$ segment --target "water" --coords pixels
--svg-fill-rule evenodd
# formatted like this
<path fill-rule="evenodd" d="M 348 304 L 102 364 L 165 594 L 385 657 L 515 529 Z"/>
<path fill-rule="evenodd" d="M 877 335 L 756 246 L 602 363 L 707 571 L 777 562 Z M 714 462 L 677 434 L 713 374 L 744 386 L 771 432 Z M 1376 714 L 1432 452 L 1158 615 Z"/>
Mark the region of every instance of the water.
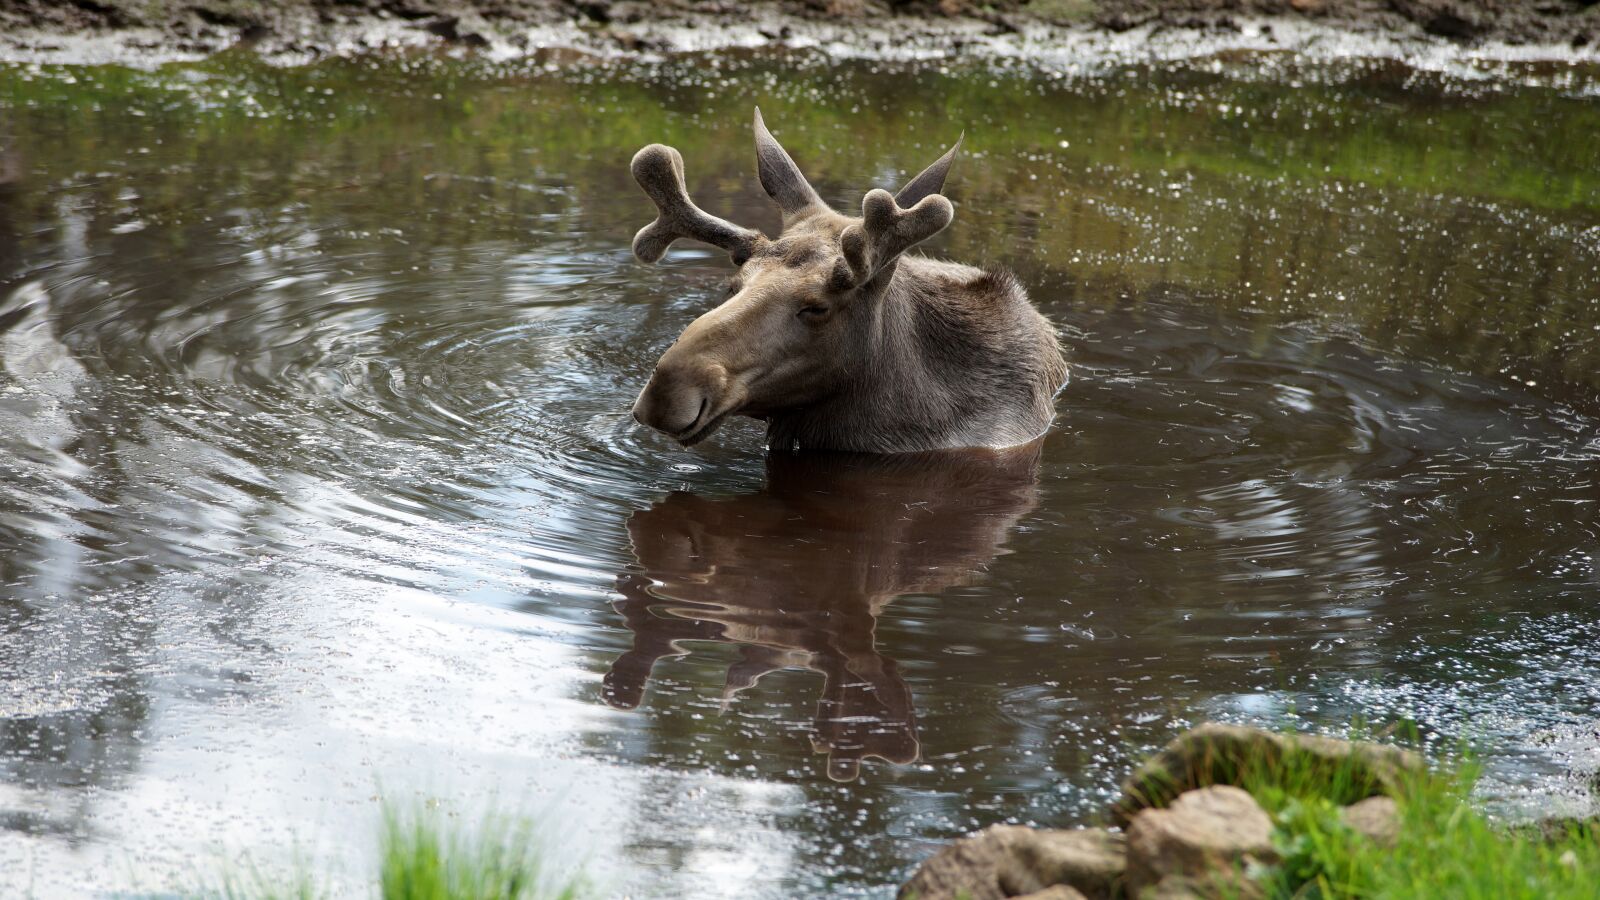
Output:
<path fill-rule="evenodd" d="M 999 820 L 1065 826 L 1094 821 L 1132 759 L 1209 717 L 1341 732 L 1356 717 L 1379 730 L 1410 715 L 1435 747 L 1480 740 L 1491 764 L 1487 798 L 1509 813 L 1587 811 L 1599 708 L 1600 188 L 1593 72 L 1466 81 L 1378 62 L 1303 67 L 1276 56 L 1073 72 L 726 55 L 647 65 L 567 68 L 412 59 L 275 69 L 237 58 L 143 73 L 111 68 L 0 67 L 0 691 L 0 878 L 41 895 L 181 890 L 230 865 L 306 866 L 347 888 L 367 871 L 380 796 L 434 804 L 462 821 L 489 807 L 537 814 L 559 865 L 584 865 L 608 896 L 881 896 L 939 841 Z M 771 231 L 778 219 L 752 178 L 748 115 L 756 102 L 827 199 L 843 208 L 921 168 L 965 127 L 969 151 L 951 178 L 958 219 L 929 252 L 1012 268 L 1063 335 L 1075 373 L 1038 455 L 983 465 L 964 460 L 765 457 L 753 423 L 687 452 L 633 425 L 627 408 L 661 349 L 720 293 L 725 258 L 684 245 L 657 268 L 631 261 L 627 242 L 652 212 L 625 172 L 632 151 L 655 140 L 681 148 L 695 199 L 712 212 Z"/>

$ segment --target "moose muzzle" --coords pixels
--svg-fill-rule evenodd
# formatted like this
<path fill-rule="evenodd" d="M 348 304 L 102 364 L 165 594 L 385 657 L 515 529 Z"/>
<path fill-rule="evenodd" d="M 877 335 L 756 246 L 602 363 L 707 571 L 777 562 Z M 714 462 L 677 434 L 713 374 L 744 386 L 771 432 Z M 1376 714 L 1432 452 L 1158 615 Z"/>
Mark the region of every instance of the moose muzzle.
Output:
<path fill-rule="evenodd" d="M 726 371 L 720 364 L 672 361 L 670 352 L 658 365 L 650 380 L 633 405 L 632 414 L 637 421 L 665 434 L 686 446 L 691 446 L 711 435 L 728 415 L 735 411 L 730 380 Z"/>

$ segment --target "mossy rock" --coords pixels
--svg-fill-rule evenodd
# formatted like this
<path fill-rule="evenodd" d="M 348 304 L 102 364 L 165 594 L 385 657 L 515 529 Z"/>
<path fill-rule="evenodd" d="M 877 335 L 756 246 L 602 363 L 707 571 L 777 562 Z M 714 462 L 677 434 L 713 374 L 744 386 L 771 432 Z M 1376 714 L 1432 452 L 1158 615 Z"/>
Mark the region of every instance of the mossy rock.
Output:
<path fill-rule="evenodd" d="M 1231 785 L 1254 789 L 1266 784 L 1278 784 L 1288 791 L 1326 797 L 1341 806 L 1373 796 L 1395 794 L 1404 775 L 1425 770 L 1422 756 L 1398 747 L 1313 736 L 1284 735 L 1242 726 L 1208 723 L 1180 735 L 1123 781 L 1122 794 L 1110 809 L 1112 821 L 1125 828 L 1138 811 L 1152 807 L 1164 807 L 1185 791 L 1216 784 Z"/>

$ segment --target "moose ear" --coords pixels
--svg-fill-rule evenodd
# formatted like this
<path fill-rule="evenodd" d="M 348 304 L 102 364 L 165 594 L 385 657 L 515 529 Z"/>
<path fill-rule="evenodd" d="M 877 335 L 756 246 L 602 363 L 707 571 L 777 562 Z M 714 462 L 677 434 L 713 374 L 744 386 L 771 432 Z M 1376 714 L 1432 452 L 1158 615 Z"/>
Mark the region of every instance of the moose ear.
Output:
<path fill-rule="evenodd" d="M 897 204 L 906 209 L 914 206 L 927 196 L 941 193 L 947 176 L 955 160 L 964 138 L 964 131 L 956 143 L 941 157 L 902 188 L 894 198 Z"/>
<path fill-rule="evenodd" d="M 814 208 L 824 207 L 822 201 L 789 155 L 765 126 L 760 110 L 756 108 L 754 114 L 754 125 L 759 179 L 765 191 L 777 204 L 786 217 Z"/>

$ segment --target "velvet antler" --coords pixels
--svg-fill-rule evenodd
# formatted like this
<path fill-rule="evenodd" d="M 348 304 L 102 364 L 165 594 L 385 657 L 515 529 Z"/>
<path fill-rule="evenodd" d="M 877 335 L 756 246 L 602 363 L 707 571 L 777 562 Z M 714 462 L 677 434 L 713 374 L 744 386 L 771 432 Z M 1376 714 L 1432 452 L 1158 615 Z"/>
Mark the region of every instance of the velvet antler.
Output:
<path fill-rule="evenodd" d="M 938 233 L 950 224 L 954 216 L 953 204 L 939 193 L 925 196 L 908 209 L 900 207 L 893 196 L 879 188 L 867 193 L 863 201 L 863 221 L 845 228 L 841 235 L 841 248 L 856 286 L 864 285 L 894 262 L 905 251 Z"/>
<path fill-rule="evenodd" d="M 783 212 L 786 222 L 792 217 L 801 216 L 827 208 L 788 152 L 782 147 L 767 127 L 758 106 L 754 111 L 753 123 L 756 141 L 758 178 L 763 188 Z"/>
<path fill-rule="evenodd" d="M 659 216 L 635 235 L 632 246 L 635 256 L 645 262 L 657 262 L 674 241 L 680 238 L 692 238 L 728 251 L 736 264 L 742 265 L 757 245 L 766 239 L 759 232 L 741 227 L 707 213 L 697 207 L 689 197 L 685 183 L 682 157 L 676 149 L 660 144 L 652 144 L 640 150 L 631 161 L 632 175 L 659 210 Z"/>

